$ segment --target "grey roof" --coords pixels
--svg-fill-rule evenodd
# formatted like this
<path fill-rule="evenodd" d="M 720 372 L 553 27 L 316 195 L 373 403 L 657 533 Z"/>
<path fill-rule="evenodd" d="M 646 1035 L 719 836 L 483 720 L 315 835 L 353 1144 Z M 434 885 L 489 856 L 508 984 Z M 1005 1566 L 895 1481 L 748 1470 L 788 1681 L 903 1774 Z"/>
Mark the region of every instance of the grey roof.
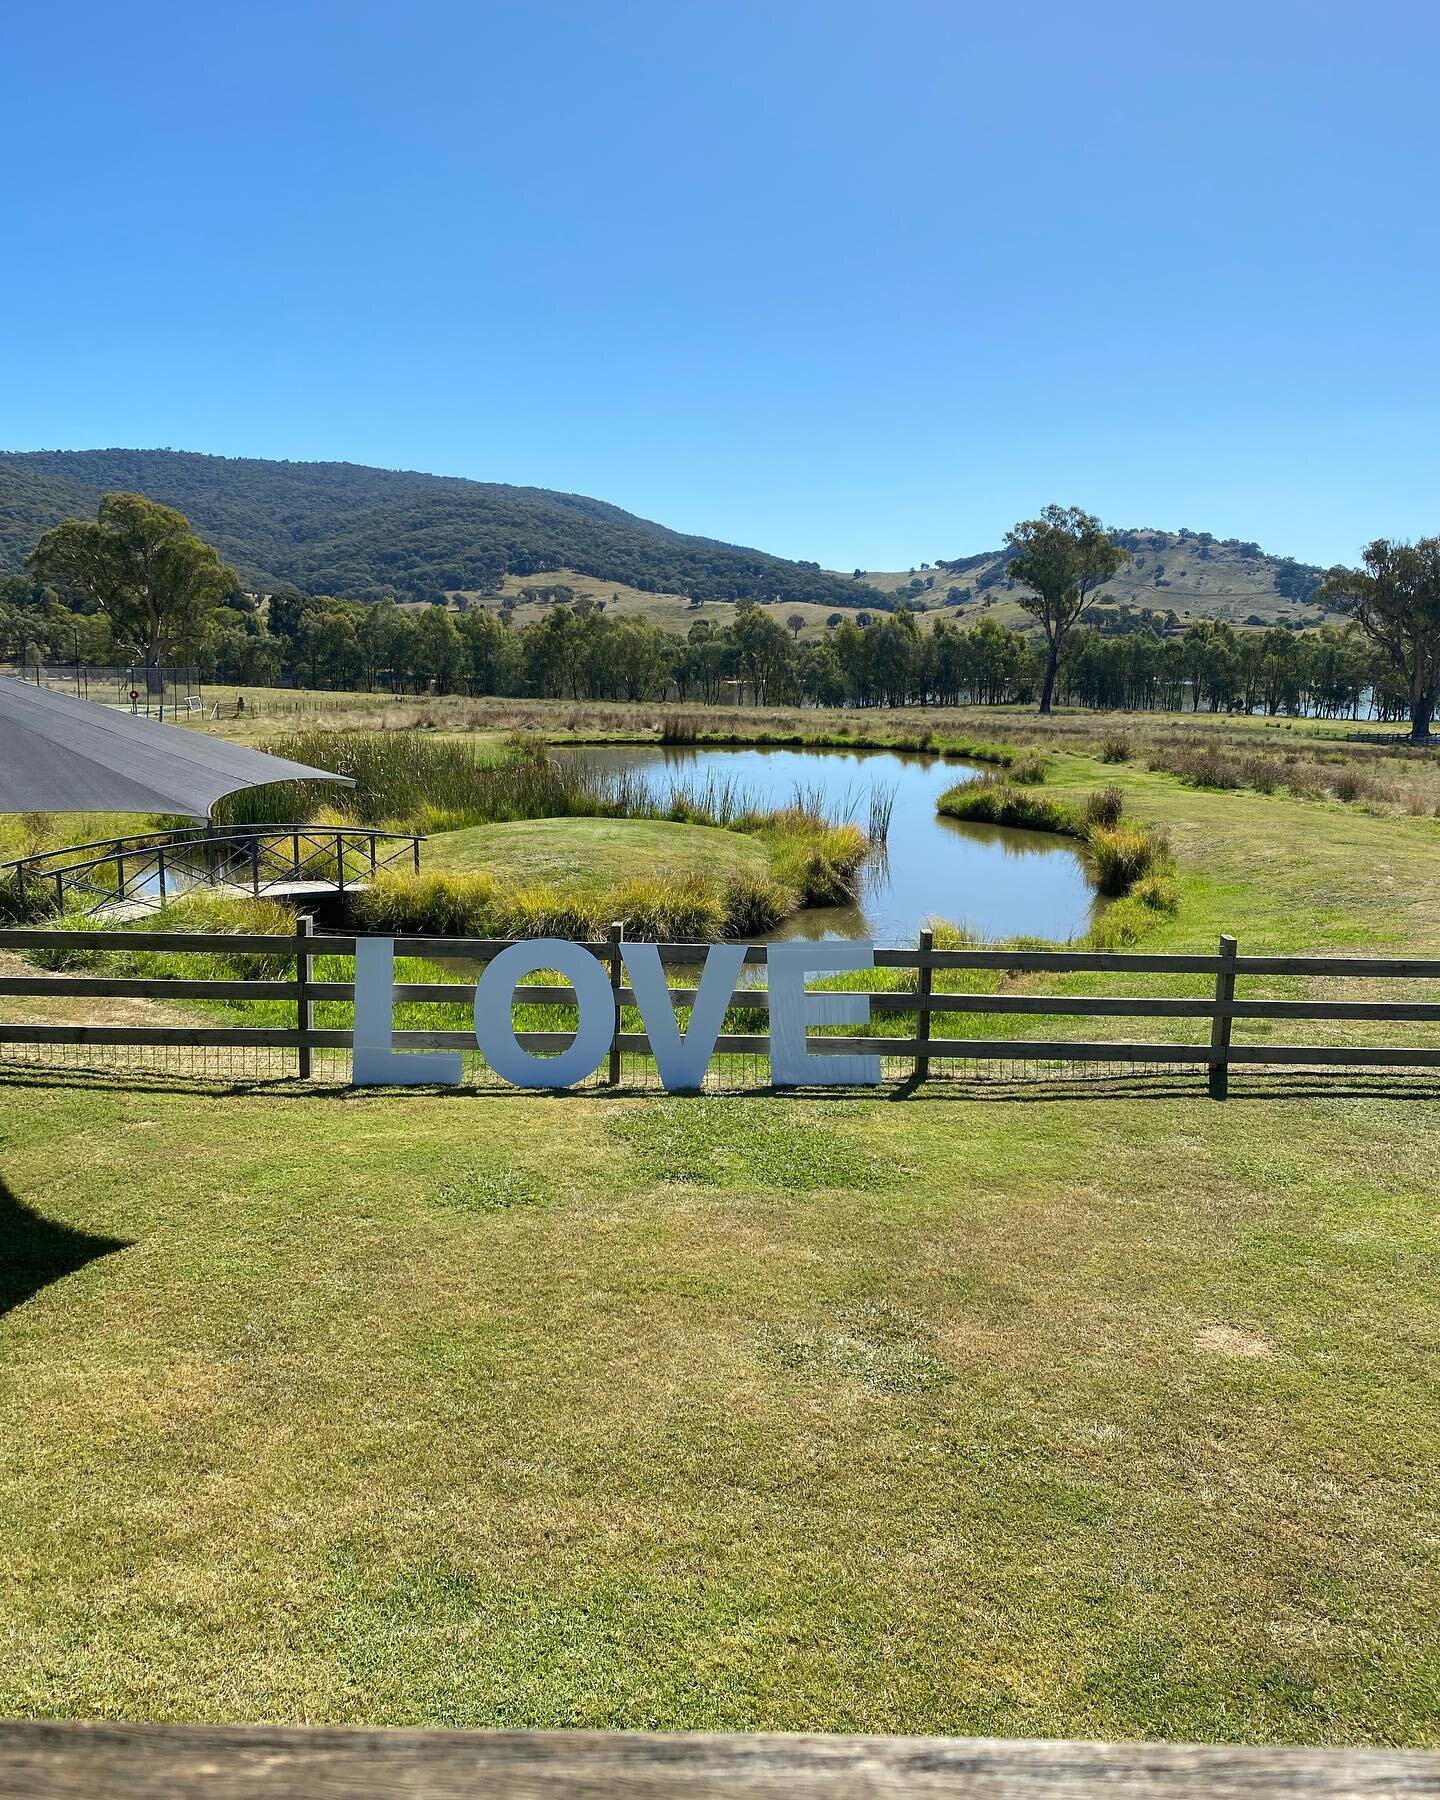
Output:
<path fill-rule="evenodd" d="M 239 789 L 287 780 L 319 780 L 354 785 L 348 778 L 237 745 L 195 729 L 170 725 L 0 676 L 0 812 L 43 811 L 148 812 L 206 819 L 217 799 Z"/>

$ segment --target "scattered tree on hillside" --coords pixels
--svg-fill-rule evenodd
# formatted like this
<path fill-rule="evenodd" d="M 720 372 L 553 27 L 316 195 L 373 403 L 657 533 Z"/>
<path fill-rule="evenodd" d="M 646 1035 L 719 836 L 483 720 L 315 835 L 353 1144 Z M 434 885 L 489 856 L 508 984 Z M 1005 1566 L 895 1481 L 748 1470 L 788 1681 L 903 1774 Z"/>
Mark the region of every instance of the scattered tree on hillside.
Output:
<path fill-rule="evenodd" d="M 44 533 L 27 561 L 36 577 L 91 603 L 108 617 L 117 648 L 139 657 L 151 669 L 206 638 L 222 600 L 239 593 L 239 580 L 214 549 L 193 533 L 184 515 L 133 493 L 111 493 L 100 501 L 97 520 L 67 519 Z"/>
<path fill-rule="evenodd" d="M 787 617 L 786 624 L 797 640 L 806 622 L 804 616 L 798 613 L 792 613 Z"/>
<path fill-rule="evenodd" d="M 1042 715 L 1051 712 L 1057 667 L 1066 636 L 1092 600 L 1096 590 L 1126 563 L 1129 554 L 1114 543 L 1101 527 L 1098 518 L 1074 507 L 1068 509 L 1053 505 L 1046 508 L 1040 518 L 1018 523 L 1005 539 L 1010 553 L 1007 575 L 1025 584 L 1032 593 L 1019 596 L 1019 604 L 1040 622 L 1046 636 L 1047 656 L 1039 707 Z"/>
<path fill-rule="evenodd" d="M 1413 741 L 1428 742 L 1440 691 L 1440 538 L 1431 536 L 1412 545 L 1377 539 L 1364 549 L 1361 569 L 1338 567 L 1331 570 L 1316 597 L 1337 603 L 1378 646 L 1405 683 Z"/>

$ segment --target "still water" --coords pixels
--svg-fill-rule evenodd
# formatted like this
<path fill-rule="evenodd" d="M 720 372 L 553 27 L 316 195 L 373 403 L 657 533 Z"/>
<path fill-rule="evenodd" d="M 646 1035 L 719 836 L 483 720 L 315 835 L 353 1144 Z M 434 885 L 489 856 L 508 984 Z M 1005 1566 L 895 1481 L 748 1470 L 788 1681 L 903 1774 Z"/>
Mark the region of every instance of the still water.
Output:
<path fill-rule="evenodd" d="M 786 937 L 844 937 L 897 945 L 912 943 L 923 924 L 937 918 L 968 925 L 990 936 L 1029 935 L 1064 940 L 1088 930 L 1096 896 L 1081 854 L 1070 841 L 1048 834 L 969 824 L 937 816 L 935 805 L 941 792 L 980 773 L 975 765 L 932 756 L 873 751 L 605 746 L 577 752 L 593 767 L 642 773 L 659 792 L 673 785 L 701 786 L 711 779 L 732 783 L 764 807 L 789 804 L 798 788 L 821 794 L 827 812 L 868 824 L 871 789 L 893 790 L 894 802 L 886 851 L 868 864 L 856 905 L 806 911 L 775 935 Z"/>

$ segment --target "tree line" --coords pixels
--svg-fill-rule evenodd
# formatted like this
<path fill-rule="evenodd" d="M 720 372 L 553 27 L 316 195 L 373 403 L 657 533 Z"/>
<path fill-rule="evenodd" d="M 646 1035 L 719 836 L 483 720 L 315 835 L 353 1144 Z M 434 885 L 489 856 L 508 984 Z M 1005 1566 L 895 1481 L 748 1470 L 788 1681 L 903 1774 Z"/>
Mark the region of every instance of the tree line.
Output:
<path fill-rule="evenodd" d="M 1347 628 L 1237 630 L 1222 621 L 1198 621 L 1176 634 L 1153 619 L 1114 635 L 1086 622 L 1095 591 L 1126 556 L 1090 514 L 1054 507 L 1009 533 L 1010 568 L 1026 585 L 1015 594 L 1039 629 L 1017 632 L 986 616 L 973 625 L 925 620 L 902 604 L 885 614 L 833 613 L 822 637 L 808 641 L 752 603 L 738 603 L 725 623 L 700 618 L 682 635 L 582 600 L 551 604 L 538 621 L 518 629 L 507 614 L 476 605 L 462 611 L 276 590 L 263 610 L 180 515 L 134 495 L 106 496 L 98 521 L 69 521 L 45 534 L 30 559 L 31 575 L 0 582 L 0 635 L 10 653 L 57 661 L 184 660 L 210 680 L 260 686 L 285 681 L 316 688 L 697 704 L 737 703 L 872 707 L 1055 703 L 1101 708 L 1290 714 L 1410 719 L 1415 737 L 1427 738 L 1440 684 L 1440 539 L 1368 546 L 1361 569 L 1332 571 L 1324 586 L 1352 615 Z"/>

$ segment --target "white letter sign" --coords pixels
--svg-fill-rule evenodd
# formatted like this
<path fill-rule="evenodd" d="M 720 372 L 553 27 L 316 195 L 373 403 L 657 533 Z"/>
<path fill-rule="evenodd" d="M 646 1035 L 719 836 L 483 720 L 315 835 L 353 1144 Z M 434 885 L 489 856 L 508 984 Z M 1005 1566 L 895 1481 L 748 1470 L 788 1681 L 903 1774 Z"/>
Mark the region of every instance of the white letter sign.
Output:
<path fill-rule="evenodd" d="M 687 1031 L 681 1038 L 658 949 L 652 943 L 622 943 L 622 959 L 642 1017 L 661 1081 L 667 1091 L 700 1088 L 745 958 L 745 945 L 719 943 L 708 950 Z"/>
<path fill-rule="evenodd" d="M 870 1017 L 868 996 L 849 993 L 808 994 L 805 989 L 805 977 L 811 973 L 874 967 L 873 944 L 844 942 L 789 942 L 770 945 L 768 952 L 772 1081 L 777 1085 L 877 1085 L 882 1081 L 881 1058 L 869 1055 L 820 1055 L 806 1051 L 806 1024 L 867 1024 Z"/>
<path fill-rule="evenodd" d="M 556 939 L 512 943 L 489 963 L 476 986 L 474 1035 L 491 1068 L 505 1081 L 523 1087 L 568 1088 L 592 1073 L 609 1051 L 614 1029 L 615 1003 L 608 976 L 595 955 L 575 943 Z M 538 969 L 557 968 L 574 987 L 580 1020 L 573 1044 L 557 1056 L 539 1057 L 523 1049 L 515 1039 L 511 1010 L 519 978 Z"/>
<path fill-rule="evenodd" d="M 459 1084 L 464 1070 L 460 1053 L 395 1052 L 392 1045 L 394 965 L 394 938 L 360 938 L 356 940 L 355 961 L 352 1081 L 355 1085 L 378 1085 Z"/>

